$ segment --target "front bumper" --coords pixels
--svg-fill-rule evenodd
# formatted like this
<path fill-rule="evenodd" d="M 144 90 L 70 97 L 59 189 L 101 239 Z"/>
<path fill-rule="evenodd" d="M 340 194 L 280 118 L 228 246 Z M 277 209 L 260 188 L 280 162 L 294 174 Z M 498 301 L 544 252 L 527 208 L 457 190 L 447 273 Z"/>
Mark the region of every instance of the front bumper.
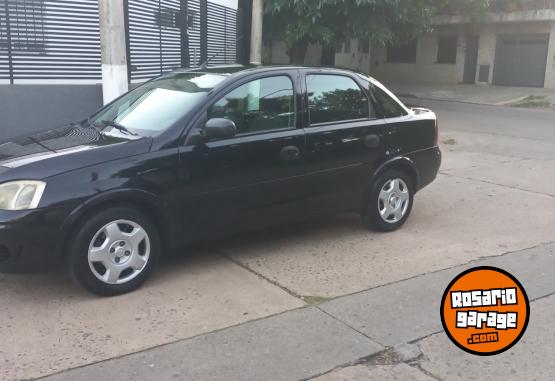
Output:
<path fill-rule="evenodd" d="M 27 211 L 0 211 L 0 272 L 7 273 L 20 273 L 53 271 L 58 269 L 63 265 L 62 254 L 61 226 L 66 214 L 66 209 L 52 208 Z"/>

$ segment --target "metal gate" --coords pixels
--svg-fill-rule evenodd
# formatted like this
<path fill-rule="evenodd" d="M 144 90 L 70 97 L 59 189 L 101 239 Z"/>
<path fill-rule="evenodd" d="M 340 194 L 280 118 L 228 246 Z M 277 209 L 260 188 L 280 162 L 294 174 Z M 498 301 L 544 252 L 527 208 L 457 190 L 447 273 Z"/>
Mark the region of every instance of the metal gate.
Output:
<path fill-rule="evenodd" d="M 101 58 L 98 4 L 97 0 L 0 0 L 0 82 L 11 83 L 24 83 L 34 81 L 62 83 L 66 80 L 88 82 L 96 82 L 101 79 Z"/>
<path fill-rule="evenodd" d="M 99 23 L 98 0 L 0 0 L 0 83 L 98 83 L 101 79 L 101 49 Z M 236 29 L 237 11 L 205 0 L 125 0 L 126 31 L 129 79 L 134 82 L 140 82 L 172 69 L 180 67 L 195 67 L 215 55 L 210 64 L 236 63 Z"/>
<path fill-rule="evenodd" d="M 530 34 L 528 35 L 499 35 L 497 39 L 495 61 L 493 75 L 493 84 L 498 85 L 527 86 L 540 87 L 544 86 L 547 58 L 549 39 L 549 34 Z"/>
<path fill-rule="evenodd" d="M 237 35 L 237 12 L 229 8 L 209 2 L 207 10 L 208 11 L 207 30 L 207 52 L 208 58 L 213 57 L 209 63 L 214 65 L 233 63 L 237 61 L 236 47 Z"/>
<path fill-rule="evenodd" d="M 203 0 L 126 0 L 126 23 L 128 54 L 128 69 L 131 82 L 140 82 L 176 68 L 198 66 L 210 57 L 215 56 L 210 63 L 215 64 L 236 63 L 236 50 L 237 10 Z"/>

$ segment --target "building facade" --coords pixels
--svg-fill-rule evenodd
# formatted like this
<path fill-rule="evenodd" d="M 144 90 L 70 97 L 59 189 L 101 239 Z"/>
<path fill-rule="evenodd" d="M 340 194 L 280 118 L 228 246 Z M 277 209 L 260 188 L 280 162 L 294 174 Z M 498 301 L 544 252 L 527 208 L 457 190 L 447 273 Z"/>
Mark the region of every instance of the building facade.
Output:
<path fill-rule="evenodd" d="M 537 1 L 533 4 L 539 5 L 536 9 L 503 11 L 485 14 L 480 21 L 458 15 L 442 15 L 434 18 L 432 31 L 417 37 L 400 46 L 373 46 L 366 40 L 352 39 L 336 46 L 335 65 L 367 73 L 384 82 L 391 83 L 406 81 L 415 82 L 453 84 L 464 83 L 482 85 L 499 85 L 555 88 L 555 1 L 547 0 Z M 285 42 L 273 41 L 266 46 L 266 62 L 280 64 L 289 62 Z M 305 61 L 307 65 L 319 65 L 322 51 L 320 44 L 310 45 Z"/>
<path fill-rule="evenodd" d="M 99 0 L 0 0 L 0 125 L 0 141 L 4 130 L 23 134 L 28 132 L 58 126 L 88 116 L 102 105 L 103 49 L 101 41 Z M 110 0 L 105 4 L 120 6 L 124 11 L 125 32 L 122 56 L 126 58 L 127 77 L 131 84 L 138 84 L 172 69 L 184 67 L 195 67 L 210 58 L 213 65 L 237 62 L 238 9 L 236 0 Z"/>
<path fill-rule="evenodd" d="M 434 19 L 434 32 L 425 34 L 402 46 L 394 47 L 375 47 L 372 51 L 371 64 L 369 70 L 373 75 L 382 80 L 392 82 L 408 80 L 432 83 L 466 83 L 470 84 L 520 86 L 555 88 L 555 9 L 540 9 L 534 10 L 491 13 L 480 23 L 473 22 L 468 18 L 460 16 L 439 16 Z"/>

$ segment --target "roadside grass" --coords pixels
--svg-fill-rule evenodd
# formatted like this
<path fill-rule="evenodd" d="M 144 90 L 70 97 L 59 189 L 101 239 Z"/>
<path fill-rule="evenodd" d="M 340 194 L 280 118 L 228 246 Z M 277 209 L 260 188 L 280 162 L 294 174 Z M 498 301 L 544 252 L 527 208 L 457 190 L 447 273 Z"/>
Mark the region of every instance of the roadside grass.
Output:
<path fill-rule="evenodd" d="M 318 305 L 328 301 L 332 299 L 332 298 L 323 297 L 319 296 L 304 296 L 300 298 L 309 305 Z"/>
<path fill-rule="evenodd" d="M 547 96 L 536 96 L 532 95 L 510 105 L 513 107 L 522 108 L 555 108 L 555 104 L 550 101 Z"/>

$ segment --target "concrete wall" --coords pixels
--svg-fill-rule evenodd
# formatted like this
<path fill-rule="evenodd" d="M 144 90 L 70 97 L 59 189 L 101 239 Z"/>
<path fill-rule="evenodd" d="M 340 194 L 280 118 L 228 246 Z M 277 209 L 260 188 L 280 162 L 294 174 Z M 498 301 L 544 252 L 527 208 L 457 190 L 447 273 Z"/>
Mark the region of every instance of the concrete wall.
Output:
<path fill-rule="evenodd" d="M 308 47 L 306 55 L 304 64 L 310 66 L 316 66 L 321 65 L 322 49 L 322 45 L 318 43 L 319 44 L 310 44 Z"/>
<path fill-rule="evenodd" d="M 387 48 L 378 46 L 374 47 L 372 51 L 372 60 L 370 70 L 370 74 L 379 80 L 389 83 L 404 81 L 434 83 L 458 83 L 462 81 L 463 76 L 466 46 L 466 42 L 464 30 L 459 26 L 441 29 L 435 32 L 420 36 L 418 40 L 416 63 L 391 63 L 387 62 Z M 455 64 L 440 64 L 436 63 L 437 59 L 438 45 L 438 37 L 443 34 L 448 35 L 458 34 L 458 44 L 457 55 Z"/>
<path fill-rule="evenodd" d="M 289 57 L 287 53 L 287 45 L 285 41 L 274 40 L 265 45 L 263 51 L 263 63 L 266 64 L 281 65 L 289 63 Z"/>
<path fill-rule="evenodd" d="M 335 58 L 335 66 L 348 68 L 359 71 L 367 72 L 370 64 L 370 53 L 363 53 L 358 40 L 354 39 L 351 42 L 350 52 L 337 52 Z M 264 47 L 263 54 L 263 62 L 266 64 L 272 64 L 276 65 L 289 63 L 289 57 L 287 54 L 287 44 L 283 41 L 274 41 Z M 310 66 L 316 66 L 321 65 L 322 51 L 322 46 L 319 42 L 315 44 L 310 44 L 307 50 L 304 64 Z"/>
<path fill-rule="evenodd" d="M 273 41 L 269 44 L 265 45 L 263 52 L 263 64 L 284 65 L 289 64 L 290 59 L 287 53 L 287 44 L 283 41 Z M 317 66 L 321 64 L 322 46 L 319 44 L 311 44 L 308 46 L 304 64 L 310 66 Z"/>
<path fill-rule="evenodd" d="M 21 135 L 61 126 L 66 124 L 84 119 L 102 106 L 102 85 L 0 85 L 0 140 L 9 139 Z"/>
<path fill-rule="evenodd" d="M 370 65 L 370 47 L 368 47 L 369 51 L 368 53 L 363 53 L 363 47 L 361 46 L 362 40 L 352 39 L 350 46 L 350 52 L 344 52 L 345 48 L 344 44 L 341 52 L 337 52 L 335 56 L 335 65 L 339 67 L 347 68 L 358 71 L 368 73 Z"/>

